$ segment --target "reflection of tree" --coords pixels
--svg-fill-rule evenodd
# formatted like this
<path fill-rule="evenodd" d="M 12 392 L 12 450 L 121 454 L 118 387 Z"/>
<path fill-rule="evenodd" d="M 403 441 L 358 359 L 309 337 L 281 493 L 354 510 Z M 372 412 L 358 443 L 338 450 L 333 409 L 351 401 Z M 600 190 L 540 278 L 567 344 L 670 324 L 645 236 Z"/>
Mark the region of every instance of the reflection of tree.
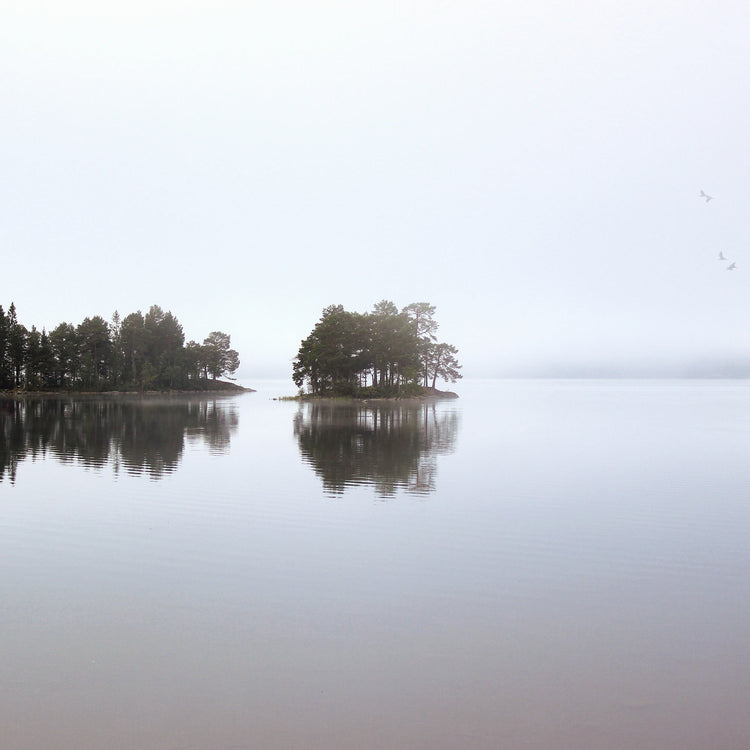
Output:
<path fill-rule="evenodd" d="M 15 480 L 18 463 L 25 458 L 51 455 L 63 462 L 78 462 L 87 467 L 102 466 L 111 461 L 116 472 L 122 467 L 129 474 L 147 473 L 153 479 L 175 470 L 183 454 L 185 439 L 205 441 L 212 452 L 222 453 L 228 450 L 231 435 L 238 425 L 236 406 L 230 402 L 214 398 L 133 398 L 116 397 L 111 399 L 91 398 L 32 398 L 24 400 L 0 400 L 0 482 L 7 475 L 12 484 Z"/>
<path fill-rule="evenodd" d="M 458 429 L 458 414 L 454 411 L 440 411 L 433 403 L 404 406 L 394 404 L 370 406 L 311 403 L 301 408 L 294 419 L 294 433 L 298 440 L 301 453 L 321 478 L 325 489 L 332 494 L 342 494 L 347 485 L 372 484 L 381 497 L 392 497 L 399 488 L 413 494 L 425 494 L 435 490 L 437 455 L 451 452 L 454 448 Z"/>

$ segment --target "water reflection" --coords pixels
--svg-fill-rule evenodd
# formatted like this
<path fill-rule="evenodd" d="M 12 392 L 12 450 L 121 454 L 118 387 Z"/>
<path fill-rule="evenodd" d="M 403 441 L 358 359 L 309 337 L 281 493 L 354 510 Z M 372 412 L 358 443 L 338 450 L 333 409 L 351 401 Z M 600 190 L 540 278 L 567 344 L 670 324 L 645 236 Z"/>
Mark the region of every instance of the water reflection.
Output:
<path fill-rule="evenodd" d="M 310 464 L 321 479 L 326 492 L 332 495 L 341 495 L 348 485 L 371 484 L 382 498 L 393 497 L 399 489 L 412 494 L 426 494 L 436 489 L 437 456 L 454 451 L 458 429 L 458 413 L 454 410 L 442 410 L 432 403 L 404 406 L 391 404 L 374 406 L 312 403 L 303 405 L 295 416 L 294 429 L 303 458 Z"/>
<path fill-rule="evenodd" d="M 86 467 L 101 467 L 111 462 L 115 475 L 123 470 L 132 475 L 146 474 L 154 480 L 174 471 L 181 460 L 187 441 L 202 441 L 211 452 L 222 453 L 228 450 L 231 436 L 238 426 L 237 407 L 229 400 L 217 398 L 175 397 L 119 397 L 110 398 L 32 398 L 21 400 L 0 400 L 0 483 L 7 478 L 11 483 L 15 482 L 19 463 L 25 459 L 53 457 L 64 463 L 77 463 Z"/>

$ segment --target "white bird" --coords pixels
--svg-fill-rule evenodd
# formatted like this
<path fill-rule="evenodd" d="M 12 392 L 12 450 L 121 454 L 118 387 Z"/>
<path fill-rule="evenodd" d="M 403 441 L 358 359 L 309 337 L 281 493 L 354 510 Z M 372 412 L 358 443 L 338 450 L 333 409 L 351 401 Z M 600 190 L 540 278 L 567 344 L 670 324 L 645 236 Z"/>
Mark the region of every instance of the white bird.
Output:
<path fill-rule="evenodd" d="M 723 261 L 729 260 L 722 254 L 724 253 L 720 251 L 718 255 L 718 260 Z"/>
<path fill-rule="evenodd" d="M 727 268 L 726 270 L 731 271 L 735 270 L 736 268 L 736 263 L 732 262 Z"/>
<path fill-rule="evenodd" d="M 699 197 L 704 198 L 707 203 L 714 198 L 711 196 L 707 194 L 702 190 L 700 190 Z"/>

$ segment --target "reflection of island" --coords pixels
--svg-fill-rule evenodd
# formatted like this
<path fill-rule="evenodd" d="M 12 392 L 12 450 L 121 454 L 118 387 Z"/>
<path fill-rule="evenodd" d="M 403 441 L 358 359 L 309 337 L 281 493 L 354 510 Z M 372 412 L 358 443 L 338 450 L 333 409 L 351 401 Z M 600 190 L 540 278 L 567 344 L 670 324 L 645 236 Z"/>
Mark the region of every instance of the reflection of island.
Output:
<path fill-rule="evenodd" d="M 0 482 L 7 475 L 12 484 L 15 480 L 17 467 L 24 458 L 54 457 L 63 462 L 77 462 L 87 467 L 102 466 L 111 461 L 115 472 L 123 470 L 129 474 L 146 474 L 155 479 L 175 470 L 183 454 L 186 441 L 203 440 L 212 452 L 222 453 L 228 450 L 231 434 L 238 425 L 237 407 L 228 400 L 201 397 L 179 398 L 35 398 L 23 400 L 0 400 Z"/>
<path fill-rule="evenodd" d="M 304 404 L 295 416 L 294 429 L 302 455 L 320 477 L 326 490 L 332 494 L 342 494 L 347 485 L 372 484 L 381 497 L 391 497 L 400 489 L 415 494 L 425 494 L 435 490 L 437 455 L 453 452 L 458 430 L 458 413 L 454 410 L 441 410 L 433 403 L 404 406 L 392 404 L 374 406 L 313 403 Z"/>

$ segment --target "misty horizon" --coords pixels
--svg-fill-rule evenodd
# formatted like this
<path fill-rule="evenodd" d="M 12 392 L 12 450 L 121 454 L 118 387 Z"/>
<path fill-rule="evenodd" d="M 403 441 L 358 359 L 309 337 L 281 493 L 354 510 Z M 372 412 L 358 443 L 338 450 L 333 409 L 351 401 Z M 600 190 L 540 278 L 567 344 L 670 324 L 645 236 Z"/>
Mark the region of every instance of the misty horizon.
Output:
<path fill-rule="evenodd" d="M 750 113 L 743 74 L 750 62 L 745 7 L 726 2 L 680 7 L 641 2 L 488 4 L 414 3 L 190 3 L 157 0 L 102 7 L 75 0 L 64 4 L 13 4 L 4 11 L 0 49 L 4 82 L 3 299 L 38 328 L 157 305 L 178 315 L 189 340 L 216 329 L 230 332 L 246 378 L 283 371 L 326 305 L 362 311 L 381 298 L 402 306 L 425 300 L 437 307 L 441 339 L 457 346 L 466 377 L 517 372 L 588 370 L 704 372 L 703 360 L 719 359 L 716 370 L 734 372 L 750 345 L 746 322 L 750 186 L 744 158 Z"/>

